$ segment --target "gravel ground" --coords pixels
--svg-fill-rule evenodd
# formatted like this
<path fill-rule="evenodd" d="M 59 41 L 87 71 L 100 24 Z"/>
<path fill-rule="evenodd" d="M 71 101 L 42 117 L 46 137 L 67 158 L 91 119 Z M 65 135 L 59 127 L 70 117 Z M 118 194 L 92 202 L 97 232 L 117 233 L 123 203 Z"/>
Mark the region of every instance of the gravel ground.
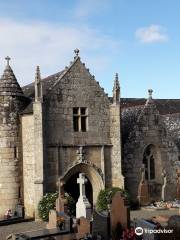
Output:
<path fill-rule="evenodd" d="M 45 228 L 45 226 L 46 224 L 42 222 L 36 222 L 32 221 L 34 222 L 27 222 L 15 224 L 13 224 L 5 226 L 1 226 L 0 229 L 0 240 L 5 240 L 8 235 L 12 233 L 17 233 L 29 231 L 33 230 L 37 230 Z"/>

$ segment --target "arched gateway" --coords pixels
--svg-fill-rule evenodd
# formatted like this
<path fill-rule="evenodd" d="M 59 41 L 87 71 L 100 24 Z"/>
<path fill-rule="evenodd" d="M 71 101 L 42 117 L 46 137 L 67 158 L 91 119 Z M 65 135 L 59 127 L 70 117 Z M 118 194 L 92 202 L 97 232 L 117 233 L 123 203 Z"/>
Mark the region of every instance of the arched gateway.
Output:
<path fill-rule="evenodd" d="M 90 201 L 92 197 L 92 200 L 93 204 L 95 204 L 97 200 L 98 195 L 100 191 L 100 190 L 104 189 L 104 185 L 102 177 L 98 171 L 95 167 L 89 164 L 85 163 L 79 163 L 71 168 L 67 171 L 62 179 L 63 180 L 65 184 L 64 185 L 65 190 L 71 188 L 74 192 L 77 188 L 78 189 L 77 178 L 79 173 L 84 173 L 89 181 L 88 181 L 87 185 Z M 79 194 L 79 190 L 78 191 Z"/>

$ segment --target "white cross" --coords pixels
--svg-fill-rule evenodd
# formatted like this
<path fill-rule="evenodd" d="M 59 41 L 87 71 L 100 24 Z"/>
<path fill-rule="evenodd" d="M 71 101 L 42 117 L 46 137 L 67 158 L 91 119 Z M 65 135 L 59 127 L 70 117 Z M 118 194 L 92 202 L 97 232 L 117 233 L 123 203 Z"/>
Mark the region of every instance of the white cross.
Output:
<path fill-rule="evenodd" d="M 85 196 L 85 184 L 87 183 L 87 179 L 85 178 L 85 174 L 84 173 L 80 173 L 79 176 L 78 180 L 77 178 L 77 183 L 79 184 L 80 188 L 80 197 Z"/>

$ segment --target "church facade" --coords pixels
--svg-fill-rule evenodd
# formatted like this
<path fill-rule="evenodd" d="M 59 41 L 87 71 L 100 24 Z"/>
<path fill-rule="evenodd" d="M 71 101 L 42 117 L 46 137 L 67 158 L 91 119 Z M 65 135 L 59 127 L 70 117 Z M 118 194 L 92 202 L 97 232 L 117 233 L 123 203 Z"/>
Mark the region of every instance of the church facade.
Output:
<path fill-rule="evenodd" d="M 77 177 L 79 173 L 84 173 L 88 179 L 87 188 L 87 196 L 91 204 L 95 204 L 100 190 L 112 186 L 127 189 L 133 198 L 137 200 L 138 192 L 138 185 L 141 178 L 141 166 L 145 167 L 145 177 L 149 185 L 151 200 L 160 199 L 163 182 L 162 171 L 167 175 L 167 198 L 172 199 L 176 198 L 176 185 L 177 177 L 176 172 L 179 167 L 180 157 L 180 100 L 156 100 L 152 98 L 152 93 L 150 89 L 148 99 L 127 99 L 120 98 L 120 87 L 117 73 L 115 77 L 112 97 L 108 97 L 104 90 L 90 73 L 79 57 L 79 50 L 75 49 L 74 61 L 62 71 L 41 80 L 39 67 L 36 68 L 35 82 L 21 88 L 9 64 L 9 58 L 6 58 L 7 65 L 0 80 L 0 216 L 9 208 L 13 209 L 20 200 L 24 205 L 26 216 L 37 216 L 37 205 L 44 193 L 57 191 L 57 182 L 59 177 L 64 184 L 63 188 L 77 199 L 78 195 Z"/>

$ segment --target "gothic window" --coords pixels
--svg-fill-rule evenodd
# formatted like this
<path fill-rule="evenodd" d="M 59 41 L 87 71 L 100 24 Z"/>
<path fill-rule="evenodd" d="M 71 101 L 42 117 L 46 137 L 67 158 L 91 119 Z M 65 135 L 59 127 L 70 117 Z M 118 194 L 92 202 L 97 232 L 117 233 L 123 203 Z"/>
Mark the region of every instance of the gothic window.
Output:
<path fill-rule="evenodd" d="M 143 163 L 145 167 L 145 176 L 146 180 L 151 180 L 155 179 L 155 147 L 153 145 L 149 145 L 145 150 L 144 152 L 143 159 Z"/>
<path fill-rule="evenodd" d="M 80 108 L 76 107 L 74 108 L 73 109 L 73 127 L 75 132 L 86 132 L 87 130 L 87 108 L 83 107 Z"/>

